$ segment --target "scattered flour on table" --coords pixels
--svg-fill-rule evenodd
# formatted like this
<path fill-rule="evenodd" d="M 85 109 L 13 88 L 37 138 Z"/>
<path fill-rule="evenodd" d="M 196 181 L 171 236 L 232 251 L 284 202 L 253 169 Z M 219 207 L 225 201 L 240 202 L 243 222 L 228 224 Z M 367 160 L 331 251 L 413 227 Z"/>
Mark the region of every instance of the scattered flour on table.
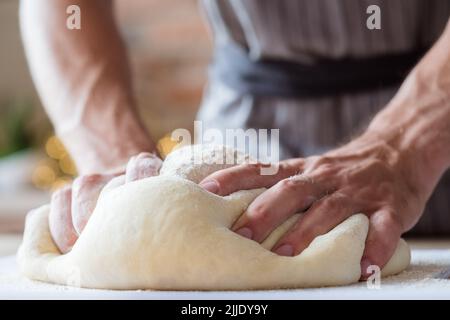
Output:
<path fill-rule="evenodd" d="M 450 279 L 437 278 L 449 271 L 450 267 L 450 249 L 438 249 L 434 250 L 426 249 L 414 249 L 412 252 L 412 259 L 411 264 L 408 269 L 397 275 L 381 279 L 381 290 L 386 289 L 394 290 L 411 289 L 427 289 L 448 290 L 450 297 Z M 8 292 L 17 293 L 59 293 L 63 294 L 78 293 L 90 293 L 110 291 L 106 290 L 86 289 L 56 285 L 30 280 L 20 275 L 18 271 L 14 256 L 0 258 L 0 296 L 4 297 Z M 357 291 L 366 288 L 364 281 L 350 286 L 313 289 L 301 289 L 300 291 L 304 292 L 321 290 L 321 291 L 345 289 L 351 289 Z M 145 292 L 141 290 L 135 290 L 136 293 Z M 294 292 L 299 290 L 292 289 L 287 291 Z"/>

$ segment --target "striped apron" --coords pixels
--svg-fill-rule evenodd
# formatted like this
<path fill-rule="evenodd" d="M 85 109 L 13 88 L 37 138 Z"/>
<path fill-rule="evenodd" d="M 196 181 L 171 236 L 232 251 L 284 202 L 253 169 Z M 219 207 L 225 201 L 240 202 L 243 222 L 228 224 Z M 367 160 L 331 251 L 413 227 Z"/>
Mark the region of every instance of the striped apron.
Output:
<path fill-rule="evenodd" d="M 444 29 L 450 15 L 450 0 L 243 0 L 203 0 L 202 4 L 211 27 L 215 48 L 240 47 L 251 61 L 278 60 L 313 66 L 323 59 L 364 59 L 376 56 L 391 55 L 413 52 L 421 48 L 429 48 L 437 39 Z M 217 77 L 210 77 L 197 118 L 203 121 L 203 128 L 229 129 L 236 128 L 250 128 L 261 129 L 280 128 L 280 158 L 304 157 L 325 152 L 348 140 L 366 127 L 373 116 L 389 102 L 398 89 L 400 83 L 391 83 L 362 90 L 310 97 L 306 96 L 291 96 L 263 95 L 237 90 Z M 409 233 L 414 235 L 439 236 L 450 235 L 450 173 L 446 173 L 432 196 L 420 221 Z M 366 9 L 371 5 L 378 5 L 381 10 L 381 30 L 369 30 L 365 24 L 369 15 Z"/>

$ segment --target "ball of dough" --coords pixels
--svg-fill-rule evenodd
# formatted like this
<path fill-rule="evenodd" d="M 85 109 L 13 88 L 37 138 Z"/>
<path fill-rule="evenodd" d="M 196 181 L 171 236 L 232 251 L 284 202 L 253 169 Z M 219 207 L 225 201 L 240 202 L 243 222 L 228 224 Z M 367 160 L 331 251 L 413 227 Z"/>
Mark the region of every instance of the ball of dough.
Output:
<path fill-rule="evenodd" d="M 60 284 L 91 288 L 118 289 L 198 290 L 241 290 L 329 286 L 349 284 L 358 281 L 360 274 L 360 263 L 368 230 L 368 218 L 362 214 L 352 216 L 327 233 L 316 238 L 301 254 L 294 257 L 279 256 L 268 250 L 299 216 L 294 216 L 279 227 L 261 244 L 240 236 L 229 230 L 232 224 L 264 189 L 240 191 L 225 197 L 214 195 L 200 188 L 197 183 L 212 172 L 234 165 L 226 161 L 227 155 L 237 163 L 249 160 L 245 155 L 226 146 L 207 146 L 195 145 L 179 149 L 170 154 L 163 164 L 160 175 L 129 183 L 117 188 L 106 188 L 101 194 L 96 207 L 82 234 L 69 253 L 61 255 L 52 240 L 48 225 L 49 206 L 43 206 L 27 217 L 23 242 L 18 253 L 18 263 L 23 274 L 31 279 Z M 406 243 L 401 239 L 394 255 L 383 270 L 383 276 L 400 272 L 409 265 L 410 251 Z"/>

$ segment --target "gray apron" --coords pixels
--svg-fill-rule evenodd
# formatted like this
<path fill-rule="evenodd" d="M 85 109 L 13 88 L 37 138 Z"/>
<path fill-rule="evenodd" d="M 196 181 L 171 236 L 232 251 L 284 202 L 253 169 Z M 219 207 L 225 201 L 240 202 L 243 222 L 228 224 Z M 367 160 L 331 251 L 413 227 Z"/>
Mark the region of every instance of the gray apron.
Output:
<path fill-rule="evenodd" d="M 230 45 L 241 47 L 252 61 L 272 59 L 313 65 L 317 61 L 323 58 L 335 59 L 350 58 L 362 59 L 374 56 L 409 52 L 432 45 L 443 31 L 450 15 L 450 0 L 347 0 L 343 1 L 329 0 L 203 0 L 203 7 L 210 23 L 216 49 Z M 208 82 L 198 117 L 203 123 L 203 129 L 214 128 L 223 130 L 230 128 L 280 129 L 280 158 L 304 157 L 325 152 L 343 143 L 365 128 L 375 114 L 386 105 L 396 92 L 400 84 L 395 84 L 347 93 L 341 93 L 330 96 L 310 97 L 264 96 L 238 91 L 219 79 L 212 77 Z M 422 218 L 411 233 L 415 235 L 450 235 L 450 174 L 447 173 L 441 180 L 429 202 Z M 375 4 L 381 8 L 381 30 L 370 30 L 366 27 L 367 7 Z"/>

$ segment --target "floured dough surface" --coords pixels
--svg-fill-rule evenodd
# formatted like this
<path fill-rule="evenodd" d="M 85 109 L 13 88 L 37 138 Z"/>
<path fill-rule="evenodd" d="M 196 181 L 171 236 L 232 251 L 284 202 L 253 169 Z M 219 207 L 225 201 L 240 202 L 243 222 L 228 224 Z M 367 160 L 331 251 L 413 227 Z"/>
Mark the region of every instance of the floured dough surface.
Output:
<path fill-rule="evenodd" d="M 224 163 L 211 163 L 211 158 L 219 158 L 226 154 L 232 155 L 237 162 L 246 161 L 245 156 L 229 148 L 221 146 L 189 146 L 172 152 L 164 163 L 159 176 L 136 181 L 114 189 L 104 188 L 96 208 L 79 239 L 69 253 L 61 255 L 52 240 L 48 225 L 49 206 L 43 206 L 27 217 L 23 242 L 18 253 L 18 261 L 22 273 L 32 279 L 61 284 L 91 288 L 121 289 L 196 290 L 239 290 L 327 286 L 348 284 L 358 281 L 360 274 L 360 262 L 368 230 L 368 218 L 362 214 L 353 215 L 328 233 L 318 237 L 300 255 L 293 257 L 281 257 L 268 250 L 298 217 L 294 216 L 273 232 L 262 245 L 240 236 L 229 230 L 232 224 L 264 189 L 240 191 L 225 197 L 216 196 L 200 188 L 197 183 L 211 172 L 231 166 Z M 390 275 L 402 271 L 409 265 L 410 251 L 406 243 L 401 239 L 394 255 L 383 270 L 382 275 Z M 193 165 L 194 156 L 203 153 L 202 163 Z"/>

